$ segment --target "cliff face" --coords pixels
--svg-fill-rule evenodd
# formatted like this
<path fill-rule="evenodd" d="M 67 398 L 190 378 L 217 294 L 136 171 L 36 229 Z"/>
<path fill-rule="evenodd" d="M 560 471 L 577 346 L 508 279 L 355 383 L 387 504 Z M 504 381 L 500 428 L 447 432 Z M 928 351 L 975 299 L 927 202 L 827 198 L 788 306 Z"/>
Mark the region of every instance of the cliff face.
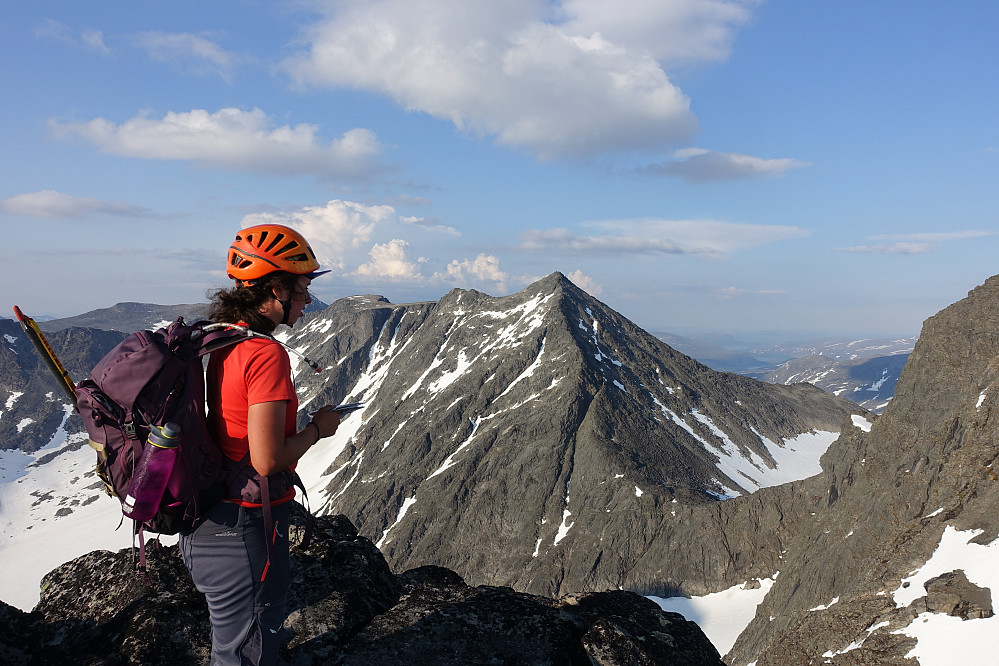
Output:
<path fill-rule="evenodd" d="M 996 461 L 999 456 L 999 277 L 993 277 L 962 300 L 928 319 L 896 387 L 895 399 L 867 433 L 851 428 L 825 453 L 822 474 L 805 482 L 805 495 L 818 503 L 789 544 L 777 582 L 728 657 L 731 664 L 786 665 L 813 663 L 822 656 L 826 664 L 913 664 L 919 652 L 915 626 L 932 621 L 941 612 L 969 622 L 987 622 L 992 615 L 991 592 L 969 565 L 955 564 L 928 581 L 915 575 L 935 553 L 943 540 L 959 551 L 972 551 L 994 543 L 999 535 L 999 487 Z"/>
<path fill-rule="evenodd" d="M 718 654 L 697 626 L 677 614 L 662 612 L 652 601 L 628 592 L 585 594 L 554 600 L 515 592 L 509 588 L 467 586 L 456 573 L 437 567 L 425 567 L 394 576 L 380 552 L 343 517 L 320 517 L 309 548 L 293 547 L 293 576 L 284 631 L 289 639 L 282 656 L 289 664 L 339 664 L 378 665 L 415 662 L 460 666 L 479 663 L 558 664 L 679 664 L 723 666 Z M 96 551 L 59 567 L 44 578 L 41 601 L 30 614 L 0 603 L 0 619 L 6 627 L 0 639 L 0 658 L 6 664 L 130 664 L 182 666 L 207 663 L 210 647 L 208 612 L 203 598 L 195 589 L 175 547 L 161 548 L 152 543 L 147 546 L 149 585 L 134 571 L 131 551 Z M 291 529 L 293 544 L 302 536 L 302 512 Z"/>

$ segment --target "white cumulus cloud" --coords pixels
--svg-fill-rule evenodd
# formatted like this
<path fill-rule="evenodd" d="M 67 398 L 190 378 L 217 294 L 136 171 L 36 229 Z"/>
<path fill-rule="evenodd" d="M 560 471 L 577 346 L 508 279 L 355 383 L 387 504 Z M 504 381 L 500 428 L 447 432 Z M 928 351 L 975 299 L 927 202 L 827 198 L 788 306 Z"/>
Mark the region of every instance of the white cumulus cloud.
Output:
<path fill-rule="evenodd" d="M 593 296 L 600 296 L 603 292 L 602 286 L 598 284 L 590 277 L 584 274 L 581 270 L 577 269 L 576 271 L 566 274 L 566 277 L 577 286 Z"/>
<path fill-rule="evenodd" d="M 389 281 L 406 281 L 421 280 L 423 276 L 420 272 L 419 265 L 408 259 L 405 252 L 410 243 L 400 239 L 393 239 L 386 243 L 373 245 L 369 253 L 371 260 L 357 267 L 355 275 L 362 278 L 372 278 Z"/>
<path fill-rule="evenodd" d="M 460 285 L 471 283 L 494 283 L 500 290 L 505 290 L 509 276 L 500 267 L 500 261 L 498 257 L 481 253 L 474 259 L 453 260 L 446 266 L 446 274 L 438 273 L 434 275 L 436 279 Z"/>
<path fill-rule="evenodd" d="M 357 88 L 384 94 L 401 105 L 451 122 L 461 130 L 494 137 L 501 144 L 528 149 L 544 159 L 594 155 L 618 151 L 655 150 L 688 141 L 699 128 L 688 99 L 670 79 L 664 67 L 681 63 L 717 61 L 728 54 L 736 29 L 749 21 L 755 0 L 622 0 L 621 4 L 592 0 L 483 0 L 473 3 L 457 3 L 446 0 L 346 0 L 328 5 L 328 14 L 307 33 L 308 47 L 285 62 L 285 68 L 298 84 Z"/>
<path fill-rule="evenodd" d="M 564 29 L 575 34 L 590 34 L 599 32 L 612 41 L 648 52 L 667 67 L 688 62 L 700 63 L 724 60 L 730 53 L 736 29 L 752 21 L 751 9 L 760 4 L 759 0 L 732 1 L 728 0 L 617 0 L 610 2 L 603 0 L 564 0 L 558 4 L 565 19 Z"/>
<path fill-rule="evenodd" d="M 349 259 L 358 249 L 370 242 L 377 226 L 390 224 L 398 217 L 393 207 L 387 206 L 369 206 L 354 202 L 339 200 L 332 200 L 324 205 L 306 207 L 292 212 L 263 212 L 245 216 L 242 221 L 243 227 L 266 223 L 281 224 L 297 229 L 308 239 L 323 267 L 343 270 Z"/>
<path fill-rule="evenodd" d="M 52 129 L 58 137 L 79 137 L 97 146 L 102 152 L 133 158 L 188 161 L 208 167 L 273 175 L 313 175 L 323 178 L 353 180 L 370 176 L 378 169 L 376 159 L 381 150 L 374 132 L 361 128 L 350 129 L 338 138 L 324 144 L 318 137 L 318 128 L 310 124 L 272 126 L 266 114 L 258 108 L 248 111 L 226 107 L 214 113 L 203 110 L 167 113 L 161 118 L 152 118 L 143 113 L 120 124 L 102 118 L 78 123 L 49 122 Z"/>

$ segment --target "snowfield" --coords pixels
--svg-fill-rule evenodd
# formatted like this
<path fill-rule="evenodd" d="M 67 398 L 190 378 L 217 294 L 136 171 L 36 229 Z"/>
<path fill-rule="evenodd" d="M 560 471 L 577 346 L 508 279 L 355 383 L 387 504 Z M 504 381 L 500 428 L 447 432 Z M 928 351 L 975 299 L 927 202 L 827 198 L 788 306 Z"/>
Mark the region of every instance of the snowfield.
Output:
<path fill-rule="evenodd" d="M 682 614 L 686 619 L 696 622 L 722 656 L 730 651 L 739 635 L 754 618 L 757 608 L 771 588 L 777 576 L 757 581 L 759 585 L 754 588 L 745 583 L 719 592 L 693 598 L 677 597 L 665 598 L 650 596 L 663 610 Z"/>
<path fill-rule="evenodd" d="M 121 503 L 106 495 L 95 473 L 96 452 L 84 443 L 87 436 L 80 434 L 71 436 L 61 427 L 49 443 L 39 451 L 29 455 L 17 450 L 0 451 L 0 562 L 0 600 L 26 611 L 32 609 L 39 599 L 39 585 L 43 576 L 63 563 L 96 550 L 115 551 L 132 546 L 131 521 L 122 525 Z M 54 459 L 39 465 L 35 461 L 53 455 Z M 176 543 L 176 537 L 165 538 L 163 543 Z M 73 407 L 64 404 L 66 415 Z"/>

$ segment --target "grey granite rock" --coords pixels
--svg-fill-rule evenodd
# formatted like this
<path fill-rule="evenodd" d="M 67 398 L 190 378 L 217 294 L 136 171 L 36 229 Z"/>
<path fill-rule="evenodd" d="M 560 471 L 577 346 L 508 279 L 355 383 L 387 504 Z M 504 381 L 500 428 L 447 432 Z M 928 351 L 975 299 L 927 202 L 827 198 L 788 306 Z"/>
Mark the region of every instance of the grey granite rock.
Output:
<path fill-rule="evenodd" d="M 293 536 L 293 574 L 285 632 L 288 641 L 281 655 L 286 664 L 340 664 L 373 665 L 404 663 L 450 666 L 482 664 L 564 665 L 680 664 L 722 666 L 718 653 L 696 625 L 634 593 L 618 591 L 586 594 L 558 600 L 521 593 L 505 587 L 468 587 L 456 573 L 439 567 L 424 567 L 394 576 L 377 549 L 342 516 L 318 518 L 313 539 L 307 548 L 301 547 L 305 512 L 297 511 Z M 194 589 L 176 546 L 168 548 L 147 544 L 148 582 L 136 570 L 131 550 L 94 552 L 62 565 L 45 577 L 40 602 L 31 614 L 0 603 L 0 619 L 5 625 L 0 651 L 5 664 L 30 665 L 50 664 L 180 666 L 207 663 L 210 644 L 208 613 L 203 597 Z"/>

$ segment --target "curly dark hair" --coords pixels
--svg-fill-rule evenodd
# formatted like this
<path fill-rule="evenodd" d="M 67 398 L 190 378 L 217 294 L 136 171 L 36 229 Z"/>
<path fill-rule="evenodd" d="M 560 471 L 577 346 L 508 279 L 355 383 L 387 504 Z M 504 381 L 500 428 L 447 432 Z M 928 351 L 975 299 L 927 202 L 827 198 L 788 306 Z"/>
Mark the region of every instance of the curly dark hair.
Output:
<path fill-rule="evenodd" d="M 246 323 L 250 329 L 261 333 L 270 334 L 276 329 L 277 324 L 260 314 L 259 310 L 262 305 L 274 296 L 273 290 L 278 287 L 291 292 L 295 290 L 299 276 L 279 270 L 266 276 L 251 286 L 221 288 L 210 291 L 208 295 L 210 302 L 207 316 L 212 322 Z"/>

